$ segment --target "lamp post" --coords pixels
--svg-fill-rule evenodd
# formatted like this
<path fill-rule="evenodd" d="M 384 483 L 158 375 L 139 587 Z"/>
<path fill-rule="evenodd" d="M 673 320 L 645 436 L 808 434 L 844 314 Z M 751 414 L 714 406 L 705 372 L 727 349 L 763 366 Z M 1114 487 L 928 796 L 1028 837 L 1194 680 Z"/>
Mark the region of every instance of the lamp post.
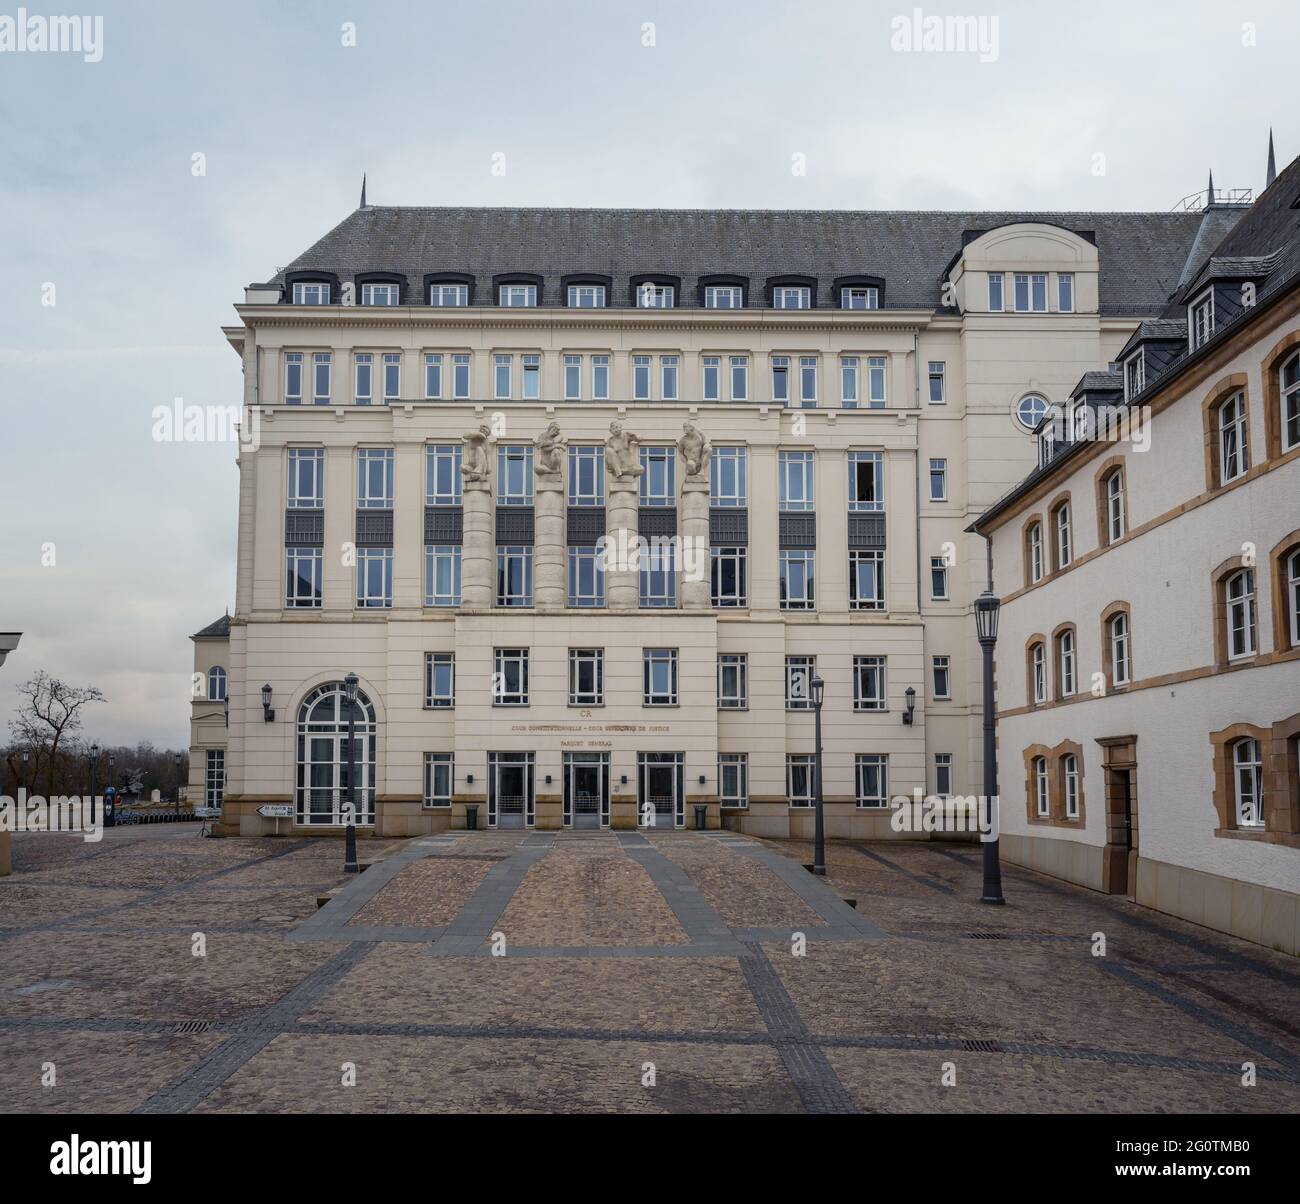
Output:
<path fill-rule="evenodd" d="M 30 791 L 29 761 L 30 757 L 30 749 L 24 749 L 22 753 L 23 781 L 23 790 Z"/>
<path fill-rule="evenodd" d="M 815 841 L 813 875 L 824 876 L 826 872 L 825 859 L 824 833 L 821 714 L 824 697 L 824 680 L 818 675 L 814 675 L 810 683 L 815 719 L 815 758 L 814 771 Z"/>
<path fill-rule="evenodd" d="M 345 835 L 345 873 L 356 873 L 359 869 L 357 858 L 355 824 L 356 811 L 355 766 L 355 703 L 357 695 L 358 679 L 357 674 L 349 672 L 344 679 L 344 698 L 348 711 L 348 794 L 349 812 Z"/>
<path fill-rule="evenodd" d="M 111 801 L 106 797 L 103 817 L 105 826 L 115 826 L 116 822 L 114 803 L 116 795 Z M 109 788 L 114 786 L 115 756 L 111 752 L 107 758 L 107 780 L 106 784 Z"/>
<path fill-rule="evenodd" d="M 92 743 L 90 750 L 89 781 L 92 812 L 95 806 L 96 776 L 97 761 L 100 749 L 97 743 Z"/>
<path fill-rule="evenodd" d="M 993 657 L 997 638 L 1000 599 L 987 588 L 974 602 L 978 641 L 983 655 L 983 738 L 984 790 L 986 813 L 995 829 L 1000 820 L 997 814 L 997 772 L 995 734 Z M 1005 903 L 1002 891 L 999 855 L 999 842 L 994 831 L 991 838 L 984 832 L 982 903 L 1000 905 Z"/>
<path fill-rule="evenodd" d="M 181 767 L 182 757 L 180 753 L 176 753 L 174 757 L 175 773 L 176 791 L 175 798 L 178 805 L 180 801 L 181 771 Z"/>

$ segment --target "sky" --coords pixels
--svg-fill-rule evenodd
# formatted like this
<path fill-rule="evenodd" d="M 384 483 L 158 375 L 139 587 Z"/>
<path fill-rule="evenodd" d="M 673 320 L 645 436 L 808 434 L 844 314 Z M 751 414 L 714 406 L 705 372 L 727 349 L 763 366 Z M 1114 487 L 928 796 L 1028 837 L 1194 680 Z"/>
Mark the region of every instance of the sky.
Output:
<path fill-rule="evenodd" d="M 1300 152 L 1294 56 L 1300 17 L 1294 1 L 1048 4 L 956 1 L 920 6 L 921 17 L 976 14 L 984 23 L 983 50 L 905 48 L 916 5 L 834 0 L 645 0 L 433 2 L 27 0 L 28 14 L 103 17 L 92 53 L 16 51 L 3 35 L 20 6 L 0 1 L 0 630 L 25 633 L 0 672 L 0 726 L 13 715 L 16 684 L 40 670 L 103 690 L 108 702 L 87 712 L 85 735 L 102 743 L 187 745 L 193 633 L 233 606 L 237 484 L 234 444 L 155 440 L 153 410 L 174 402 L 228 407 L 241 399 L 239 360 L 222 335 L 246 284 L 270 278 L 355 208 L 364 171 L 370 204 L 885 209 L 1168 210 L 1214 175 L 1217 187 L 1263 188 L 1268 128 L 1274 128 L 1279 168 Z"/>

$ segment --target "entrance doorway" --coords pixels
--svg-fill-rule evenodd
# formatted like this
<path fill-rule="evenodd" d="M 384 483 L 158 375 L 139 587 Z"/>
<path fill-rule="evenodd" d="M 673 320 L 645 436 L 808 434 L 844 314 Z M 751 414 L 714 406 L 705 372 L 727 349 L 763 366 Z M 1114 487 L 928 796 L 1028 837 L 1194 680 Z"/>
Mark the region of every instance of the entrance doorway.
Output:
<path fill-rule="evenodd" d="M 638 826 L 644 828 L 684 828 L 684 753 L 641 753 L 638 757 Z"/>
<path fill-rule="evenodd" d="M 585 829 L 608 828 L 610 821 L 609 754 L 594 752 L 564 753 L 563 764 L 563 823 L 566 828 Z"/>
<path fill-rule="evenodd" d="M 488 827 L 493 828 L 532 828 L 535 822 L 534 753 L 505 752 L 488 754 Z"/>
<path fill-rule="evenodd" d="M 1138 831 L 1136 777 L 1136 736 L 1099 738 L 1098 743 L 1102 746 L 1106 812 L 1106 842 L 1103 865 L 1103 889 L 1108 893 L 1125 895 L 1132 900 L 1135 896 L 1138 849 Z"/>

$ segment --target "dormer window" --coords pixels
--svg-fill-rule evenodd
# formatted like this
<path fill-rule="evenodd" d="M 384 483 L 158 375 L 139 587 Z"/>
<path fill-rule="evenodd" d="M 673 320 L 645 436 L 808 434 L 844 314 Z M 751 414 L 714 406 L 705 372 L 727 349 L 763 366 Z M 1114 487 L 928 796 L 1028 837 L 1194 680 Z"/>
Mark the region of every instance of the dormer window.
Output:
<path fill-rule="evenodd" d="M 328 282 L 322 281 L 318 282 L 306 281 L 293 284 L 293 305 L 316 305 L 321 306 L 330 304 L 330 286 Z"/>
<path fill-rule="evenodd" d="M 1129 400 L 1141 393 L 1145 386 L 1145 364 L 1143 352 L 1140 350 L 1126 361 L 1124 367 L 1125 400 Z"/>
<path fill-rule="evenodd" d="M 637 308 L 673 308 L 675 303 L 675 290 L 672 285 L 662 284 L 646 281 L 636 287 Z"/>
<path fill-rule="evenodd" d="M 1014 307 L 1017 312 L 1047 312 L 1047 274 L 1014 274 Z"/>
<path fill-rule="evenodd" d="M 705 308 L 728 309 L 738 309 L 743 307 L 743 290 L 739 285 L 729 286 L 708 286 L 705 290 Z"/>
<path fill-rule="evenodd" d="M 400 304 L 400 286 L 394 283 L 367 283 L 362 285 L 362 306 L 396 306 Z"/>
<path fill-rule="evenodd" d="M 570 308 L 604 308 L 606 304 L 606 290 L 604 284 L 577 284 L 568 286 L 568 296 L 567 303 Z"/>
<path fill-rule="evenodd" d="M 849 310 L 873 310 L 879 308 L 879 288 L 870 286 L 855 286 L 841 288 L 841 308 Z"/>
<path fill-rule="evenodd" d="M 1204 344 L 1214 333 L 1215 321 L 1213 295 L 1212 289 L 1189 306 L 1189 330 L 1190 347 L 1193 352 Z"/>
<path fill-rule="evenodd" d="M 434 307 L 464 307 L 468 305 L 468 285 L 461 283 L 432 283 L 430 287 L 429 304 Z"/>
<path fill-rule="evenodd" d="M 498 304 L 502 307 L 537 307 L 537 288 L 536 284 L 513 283 L 499 285 Z"/>
<path fill-rule="evenodd" d="M 780 309 L 806 309 L 811 307 L 811 288 L 804 286 L 775 286 L 773 290 L 773 308 Z"/>

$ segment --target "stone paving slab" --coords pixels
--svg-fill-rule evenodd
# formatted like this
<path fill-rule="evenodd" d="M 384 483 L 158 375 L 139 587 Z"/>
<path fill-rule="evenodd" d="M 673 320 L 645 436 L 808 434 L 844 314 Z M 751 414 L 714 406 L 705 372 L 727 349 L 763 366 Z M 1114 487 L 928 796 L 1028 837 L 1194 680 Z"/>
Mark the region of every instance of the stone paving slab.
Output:
<path fill-rule="evenodd" d="M 451 922 L 476 891 L 494 862 L 485 858 L 475 860 L 448 855 L 430 857 L 410 863 L 356 912 L 348 922 L 348 927 L 369 926 L 443 928 Z"/>

